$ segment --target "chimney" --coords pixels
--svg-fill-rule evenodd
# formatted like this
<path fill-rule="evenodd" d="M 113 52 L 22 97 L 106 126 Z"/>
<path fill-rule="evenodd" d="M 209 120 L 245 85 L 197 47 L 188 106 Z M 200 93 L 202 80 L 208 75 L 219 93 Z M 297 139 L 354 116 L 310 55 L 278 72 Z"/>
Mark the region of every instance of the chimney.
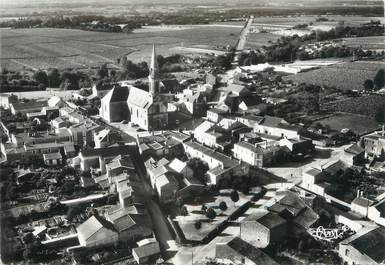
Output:
<path fill-rule="evenodd" d="M 361 197 L 361 192 L 358 188 L 357 193 L 357 198 Z"/>

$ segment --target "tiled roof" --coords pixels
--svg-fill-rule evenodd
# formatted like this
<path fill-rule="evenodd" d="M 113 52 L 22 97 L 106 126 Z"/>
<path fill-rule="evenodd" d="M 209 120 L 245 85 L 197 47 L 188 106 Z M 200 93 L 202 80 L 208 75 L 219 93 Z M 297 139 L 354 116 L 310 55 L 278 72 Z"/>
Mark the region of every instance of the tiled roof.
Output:
<path fill-rule="evenodd" d="M 351 244 L 353 246 L 360 252 L 366 255 L 379 264 L 385 263 L 385 253 L 384 249 L 385 243 L 385 227 L 378 227 L 352 241 Z"/>
<path fill-rule="evenodd" d="M 84 157 L 90 157 L 95 156 L 108 157 L 120 155 L 126 155 L 130 153 L 130 147 L 125 145 L 120 145 L 122 146 L 116 146 L 101 148 L 97 148 L 85 150 L 81 151 L 81 155 Z"/>

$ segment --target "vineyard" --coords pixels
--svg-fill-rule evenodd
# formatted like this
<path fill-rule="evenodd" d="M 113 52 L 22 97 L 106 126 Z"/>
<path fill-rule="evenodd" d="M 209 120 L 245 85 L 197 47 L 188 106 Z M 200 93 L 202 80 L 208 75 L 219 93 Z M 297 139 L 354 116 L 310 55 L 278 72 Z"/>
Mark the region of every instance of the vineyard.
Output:
<path fill-rule="evenodd" d="M 138 61 L 149 60 L 150 53 L 153 43 L 157 44 L 158 54 L 169 55 L 175 52 L 172 48 L 179 46 L 193 47 L 195 45 L 208 45 L 214 48 L 218 46 L 222 47 L 235 44 L 241 29 L 238 27 L 222 25 L 214 26 L 196 26 L 180 30 L 166 30 L 154 32 L 141 32 L 128 34 L 120 33 L 95 32 L 67 29 L 40 28 L 24 29 L 0 29 L 2 52 L 0 56 L 0 62 L 1 66 L 17 70 L 26 69 L 67 68 L 83 68 L 96 67 L 103 63 L 115 64 L 116 60 L 124 55 L 128 55 L 128 59 L 138 62 Z"/>
<path fill-rule="evenodd" d="M 332 111 L 338 111 L 357 114 L 369 116 L 374 117 L 376 113 L 381 107 L 385 106 L 385 95 L 380 95 L 374 94 L 372 95 L 367 95 L 359 97 L 349 98 L 333 101 L 323 105 L 323 108 Z"/>
<path fill-rule="evenodd" d="M 366 79 L 373 79 L 379 69 L 385 69 L 385 62 L 379 62 L 359 61 L 356 62 L 348 62 L 336 64 L 328 66 L 318 69 L 310 71 L 284 77 L 297 83 L 304 83 L 317 85 L 329 87 L 334 87 L 341 90 L 363 90 L 363 84 Z"/>

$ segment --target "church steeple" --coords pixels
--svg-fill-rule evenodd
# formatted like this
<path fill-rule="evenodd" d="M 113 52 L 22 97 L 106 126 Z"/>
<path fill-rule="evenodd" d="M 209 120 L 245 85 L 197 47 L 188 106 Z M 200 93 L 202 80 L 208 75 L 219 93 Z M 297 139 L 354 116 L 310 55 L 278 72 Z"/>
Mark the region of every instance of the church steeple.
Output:
<path fill-rule="evenodd" d="M 155 48 L 155 44 L 154 43 L 152 51 L 152 55 L 149 72 L 149 90 L 152 95 L 154 95 L 158 93 L 159 91 L 159 66 L 157 60 L 156 52 Z"/>

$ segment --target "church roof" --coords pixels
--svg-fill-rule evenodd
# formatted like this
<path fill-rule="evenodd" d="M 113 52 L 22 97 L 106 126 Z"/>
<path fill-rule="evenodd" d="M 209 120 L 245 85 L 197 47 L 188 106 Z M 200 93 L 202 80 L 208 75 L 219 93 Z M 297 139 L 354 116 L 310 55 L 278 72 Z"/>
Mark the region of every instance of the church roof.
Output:
<path fill-rule="evenodd" d="M 126 87 L 115 86 L 112 90 L 107 93 L 103 98 L 103 101 L 107 100 L 109 102 L 117 102 L 126 101 L 129 95 L 129 89 Z"/>
<path fill-rule="evenodd" d="M 150 107 L 152 102 L 151 103 L 150 97 L 151 99 L 149 92 L 135 87 L 131 87 L 130 90 L 129 96 L 128 97 L 127 102 L 129 105 L 133 105 L 142 108 L 146 108 Z"/>

